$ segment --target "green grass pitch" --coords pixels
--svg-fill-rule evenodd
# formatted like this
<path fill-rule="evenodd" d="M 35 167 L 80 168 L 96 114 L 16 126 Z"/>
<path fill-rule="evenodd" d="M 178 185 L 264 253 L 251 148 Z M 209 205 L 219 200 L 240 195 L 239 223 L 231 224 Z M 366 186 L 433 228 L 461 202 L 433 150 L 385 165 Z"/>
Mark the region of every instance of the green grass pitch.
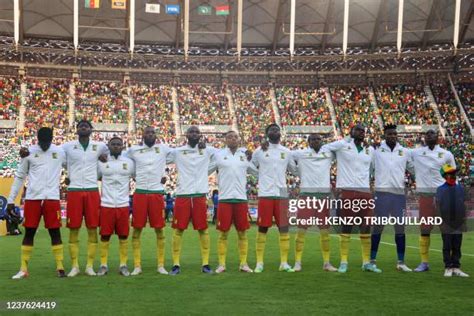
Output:
<path fill-rule="evenodd" d="M 278 272 L 279 259 L 278 234 L 276 228 L 270 229 L 265 254 L 265 271 L 261 274 L 245 274 L 237 271 L 238 264 L 237 243 L 235 230 L 230 233 L 226 273 L 219 275 L 203 275 L 200 271 L 200 254 L 198 234 L 191 229 L 185 231 L 181 258 L 182 272 L 179 276 L 163 276 L 156 273 L 155 233 L 147 227 L 142 234 L 142 263 L 144 272 L 141 276 L 124 278 L 118 274 L 118 241 L 116 236 L 112 237 L 109 259 L 109 274 L 104 277 L 88 277 L 82 274 L 75 278 L 58 279 L 55 275 L 55 267 L 47 232 L 43 227 L 38 231 L 30 267 L 30 278 L 17 281 L 9 278 L 19 270 L 20 246 L 22 237 L 0 237 L 0 301 L 56 301 L 58 305 L 55 311 L 35 311 L 40 314 L 89 315 L 187 314 L 236 315 L 259 314 L 390 315 L 410 315 L 414 314 L 437 315 L 474 315 L 474 232 L 464 234 L 462 264 L 465 271 L 471 274 L 470 278 L 443 278 L 443 271 L 440 235 L 433 235 L 430 254 L 432 271 L 425 273 L 402 273 L 395 270 L 396 256 L 393 235 L 387 232 L 383 236 L 378 255 L 378 266 L 384 270 L 382 274 L 361 272 L 360 240 L 351 240 L 348 273 L 343 274 L 323 272 L 318 232 L 308 232 L 303 259 L 303 271 L 299 273 Z M 419 263 L 418 236 L 414 234 L 407 234 L 406 263 L 413 268 Z M 214 226 L 210 226 L 211 238 L 211 264 L 214 269 L 217 264 L 217 234 Z M 256 228 L 252 227 L 249 233 L 249 263 L 253 269 L 255 263 L 255 246 Z M 331 261 L 336 267 L 339 263 L 339 250 L 337 234 L 331 238 Z M 166 269 L 171 267 L 171 228 L 166 228 Z M 83 271 L 86 258 L 86 231 L 81 229 L 81 241 L 80 264 Z M 66 270 L 70 269 L 69 252 L 67 247 L 68 231 L 63 227 L 62 234 L 65 245 L 65 260 Z M 294 259 L 294 234 L 291 236 L 290 265 Z M 133 268 L 133 259 L 130 240 L 129 245 L 129 269 Z M 0 313 L 20 314 L 25 311 L 8 312 L 3 309 Z M 99 266 L 97 257 L 95 269 Z"/>

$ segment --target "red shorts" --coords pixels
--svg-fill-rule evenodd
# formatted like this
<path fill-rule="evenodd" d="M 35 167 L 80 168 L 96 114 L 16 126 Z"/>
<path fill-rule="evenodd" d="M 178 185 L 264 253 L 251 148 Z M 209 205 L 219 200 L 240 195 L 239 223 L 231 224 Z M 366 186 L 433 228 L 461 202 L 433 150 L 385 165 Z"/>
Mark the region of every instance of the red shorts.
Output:
<path fill-rule="evenodd" d="M 238 231 L 244 231 L 250 228 L 250 225 L 248 217 L 248 202 L 234 203 L 219 202 L 218 206 L 217 219 L 217 229 L 224 232 L 229 231 L 232 223 L 233 223 Z"/>
<path fill-rule="evenodd" d="M 303 220 L 310 220 L 311 218 L 315 218 L 319 220 L 322 224 L 317 226 L 321 229 L 325 229 L 329 228 L 328 222 L 327 219 L 329 218 L 330 214 L 329 208 L 325 205 L 325 206 L 322 210 L 316 209 L 298 209 L 297 214 L 297 218 L 299 221 L 297 227 L 300 228 L 308 228 L 314 225 L 304 224 L 300 223 L 302 219 Z"/>
<path fill-rule="evenodd" d="M 419 196 L 419 218 L 425 218 L 432 217 L 436 216 L 436 207 L 435 200 L 434 196 Z M 420 225 L 420 229 L 425 229 L 430 230 L 432 229 L 432 225 Z"/>
<path fill-rule="evenodd" d="M 67 228 L 81 228 L 83 216 L 85 218 L 86 228 L 97 228 L 99 224 L 100 195 L 98 191 L 68 191 L 67 196 Z"/>
<path fill-rule="evenodd" d="M 158 193 L 153 193 L 149 194 L 143 193 L 135 193 L 133 197 L 132 227 L 137 228 L 145 228 L 147 220 L 148 217 L 150 227 L 155 228 L 162 228 L 165 226 L 165 222 L 164 209 L 165 205 L 163 195 Z"/>
<path fill-rule="evenodd" d="M 104 207 L 102 206 L 100 210 L 100 236 L 111 236 L 114 232 L 119 236 L 129 236 L 129 207 L 114 208 Z"/>
<path fill-rule="evenodd" d="M 204 195 L 203 197 L 177 197 L 175 203 L 172 228 L 183 230 L 187 229 L 190 219 L 192 219 L 193 227 L 196 230 L 202 230 L 207 229 L 207 199 Z"/>
<path fill-rule="evenodd" d="M 342 201 L 342 206 L 340 216 L 343 217 L 359 217 L 363 218 L 362 225 L 363 227 L 367 223 L 369 218 L 373 216 L 373 210 L 374 202 L 370 203 L 370 200 L 373 200 L 373 195 L 369 192 L 364 192 L 348 190 L 342 190 L 341 193 L 340 198 Z M 350 199 L 352 207 L 345 207 L 348 202 L 346 201 Z M 359 200 L 356 203 L 355 200 Z"/>
<path fill-rule="evenodd" d="M 288 205 L 288 199 L 275 199 L 260 197 L 258 200 L 258 216 L 257 223 L 259 227 L 271 227 L 273 222 L 274 217 L 277 227 L 285 227 L 289 226 Z"/>
<path fill-rule="evenodd" d="M 44 224 L 45 228 L 50 229 L 61 228 L 61 209 L 59 200 L 26 200 L 24 204 L 24 227 L 29 228 L 38 228 L 41 217 L 42 215 L 44 218 Z"/>

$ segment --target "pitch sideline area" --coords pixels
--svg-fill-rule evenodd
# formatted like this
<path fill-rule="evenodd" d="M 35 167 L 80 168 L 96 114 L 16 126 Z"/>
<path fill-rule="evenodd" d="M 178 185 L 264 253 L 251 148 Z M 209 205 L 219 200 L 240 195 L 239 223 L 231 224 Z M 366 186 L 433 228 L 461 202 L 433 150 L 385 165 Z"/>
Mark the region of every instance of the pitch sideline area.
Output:
<path fill-rule="evenodd" d="M 47 231 L 41 228 L 38 233 L 30 266 L 30 278 L 18 281 L 8 279 L 18 270 L 19 264 L 21 237 L 0 237 L 1 260 L 0 271 L 2 290 L 1 301 L 56 301 L 58 305 L 54 313 L 75 314 L 101 313 L 106 315 L 163 313 L 186 314 L 226 314 L 230 315 L 257 314 L 323 313 L 327 315 L 346 314 L 406 314 L 411 313 L 463 315 L 471 314 L 474 309 L 473 293 L 474 278 L 443 278 L 441 236 L 433 235 L 430 255 L 432 271 L 420 274 L 396 272 L 395 267 L 396 254 L 392 234 L 384 234 L 378 257 L 378 266 L 385 271 L 380 275 L 361 271 L 360 244 L 359 240 L 351 240 L 348 273 L 344 275 L 321 271 L 322 262 L 319 245 L 319 234 L 314 232 L 307 233 L 302 273 L 285 273 L 277 271 L 279 262 L 278 238 L 277 229 L 270 229 L 265 255 L 265 271 L 261 274 L 245 274 L 237 271 L 238 262 L 236 232 L 232 231 L 229 237 L 229 248 L 226 273 L 212 276 L 204 275 L 200 272 L 200 253 L 197 233 L 191 230 L 185 231 L 182 254 L 182 274 L 174 277 L 156 274 L 155 235 L 151 229 L 144 229 L 142 244 L 142 263 L 144 272 L 141 276 L 124 278 L 118 274 L 118 240 L 113 236 L 109 258 L 110 272 L 106 277 L 88 277 L 81 275 L 73 279 L 59 279 L 55 277 L 55 268 Z M 407 234 L 406 263 L 413 268 L 419 263 L 418 236 Z M 255 242 L 256 230 L 254 226 L 249 232 L 249 263 L 253 268 L 255 263 Z M 217 263 L 217 236 L 215 228 L 211 226 L 211 264 L 214 269 Z M 464 234 L 463 253 L 474 254 L 474 233 Z M 331 260 L 336 267 L 339 263 L 339 250 L 338 239 L 336 235 L 331 240 Z M 166 268 L 171 267 L 171 228 L 166 228 Z M 84 228 L 81 232 L 81 250 L 80 257 L 81 269 L 85 263 L 86 243 L 86 233 Z M 474 256 L 463 256 L 462 265 L 467 273 L 473 274 Z M 62 231 L 65 244 L 65 265 L 70 267 L 67 245 L 68 233 L 63 227 Z M 129 267 L 133 268 L 131 247 L 129 247 Z M 294 251 L 294 234 L 290 251 Z M 51 314 L 50 310 L 40 313 Z M 289 260 L 293 263 L 293 253 Z"/>

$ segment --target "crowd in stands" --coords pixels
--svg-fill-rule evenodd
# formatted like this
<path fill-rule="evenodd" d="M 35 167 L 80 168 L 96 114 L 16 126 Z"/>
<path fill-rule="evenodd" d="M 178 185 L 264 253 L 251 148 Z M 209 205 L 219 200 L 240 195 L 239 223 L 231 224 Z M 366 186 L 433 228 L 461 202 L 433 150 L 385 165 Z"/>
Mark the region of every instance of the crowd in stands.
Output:
<path fill-rule="evenodd" d="M 363 124 L 366 128 L 366 135 L 371 141 L 376 143 L 380 141 L 381 129 L 378 120 L 378 114 L 372 106 L 369 97 L 368 90 L 365 88 L 362 89 L 357 87 L 338 87 L 331 90 L 332 99 L 336 114 L 337 125 L 341 129 L 343 137 L 349 135 L 352 127 L 358 123 Z"/>
<path fill-rule="evenodd" d="M 448 150 L 452 152 L 456 159 L 456 163 L 460 171 L 458 175 L 462 178 L 463 182 L 467 183 L 469 179 L 472 154 L 474 150 L 470 133 L 470 131 L 465 121 L 460 112 L 459 106 L 456 102 L 453 92 L 447 84 L 436 84 L 431 86 L 432 91 L 438 105 L 439 111 L 443 121 L 443 128 L 445 128 L 447 134 L 445 139 L 443 140 L 443 144 Z"/>
<path fill-rule="evenodd" d="M 126 89 L 122 84 L 114 82 L 77 81 L 75 82 L 76 96 L 76 118 L 86 118 L 96 123 L 126 123 L 128 120 L 129 103 Z"/>
<path fill-rule="evenodd" d="M 140 132 L 146 127 L 151 125 L 159 130 L 157 137 L 162 141 L 166 143 L 172 143 L 175 139 L 175 128 L 173 119 L 172 91 L 171 86 L 163 85 L 156 86 L 148 85 L 137 85 L 132 88 L 134 102 L 136 131 L 140 134 L 136 137 L 141 138 Z"/>
<path fill-rule="evenodd" d="M 280 87 L 275 89 L 275 94 L 281 120 L 282 126 L 293 125 L 332 125 L 330 113 L 326 103 L 325 93 L 323 89 L 294 87 Z"/>
<path fill-rule="evenodd" d="M 228 102 L 225 92 L 225 88 L 212 86 L 198 85 L 180 85 L 177 90 L 178 98 L 178 103 L 181 123 L 185 125 L 232 125 L 232 119 L 229 111 Z"/>
<path fill-rule="evenodd" d="M 20 82 L 18 79 L 9 77 L 0 77 L 0 120 L 15 120 L 18 114 L 20 105 L 20 95 L 21 91 L 20 86 Z"/>
<path fill-rule="evenodd" d="M 242 140 L 251 147 L 255 149 L 264 133 L 265 126 L 275 122 L 275 117 L 273 112 L 270 94 L 270 89 L 266 87 L 246 86 L 232 86 L 232 92 L 236 116 L 238 120 L 239 130 Z"/>
<path fill-rule="evenodd" d="M 457 85 L 457 89 L 458 95 L 472 126 L 474 125 L 474 97 L 473 92 L 474 84 L 470 83 L 465 83 L 467 84 L 461 84 Z"/>
<path fill-rule="evenodd" d="M 422 86 L 397 85 L 395 86 L 384 85 L 377 88 L 375 93 L 378 103 L 378 105 L 381 109 L 383 119 L 385 123 L 393 123 L 399 125 L 414 125 L 429 124 L 427 125 L 437 124 L 435 113 L 430 104 L 426 96 Z"/>
<path fill-rule="evenodd" d="M 18 141 L 15 131 L 10 129 L 0 129 L 0 177 L 13 177 L 15 171 L 18 165 L 19 159 L 18 153 L 21 146 Z"/>

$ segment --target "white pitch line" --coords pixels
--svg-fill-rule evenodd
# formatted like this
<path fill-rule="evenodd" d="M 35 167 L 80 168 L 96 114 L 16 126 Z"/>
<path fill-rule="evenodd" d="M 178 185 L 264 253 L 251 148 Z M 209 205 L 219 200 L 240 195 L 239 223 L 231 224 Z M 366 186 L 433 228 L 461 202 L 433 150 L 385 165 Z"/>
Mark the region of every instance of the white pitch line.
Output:
<path fill-rule="evenodd" d="M 380 241 L 381 245 L 382 244 L 393 246 L 396 246 L 396 244 Z M 436 249 L 434 249 L 430 248 L 430 251 L 442 253 L 442 250 Z M 417 249 L 419 250 L 419 247 L 406 245 L 406 248 Z M 462 253 L 462 256 L 474 257 L 474 254 L 470 254 Z M 360 240 L 360 238 L 356 238 L 352 237 L 351 240 Z M 333 237 L 337 238 L 340 236 L 334 235 L 330 235 Z"/>

